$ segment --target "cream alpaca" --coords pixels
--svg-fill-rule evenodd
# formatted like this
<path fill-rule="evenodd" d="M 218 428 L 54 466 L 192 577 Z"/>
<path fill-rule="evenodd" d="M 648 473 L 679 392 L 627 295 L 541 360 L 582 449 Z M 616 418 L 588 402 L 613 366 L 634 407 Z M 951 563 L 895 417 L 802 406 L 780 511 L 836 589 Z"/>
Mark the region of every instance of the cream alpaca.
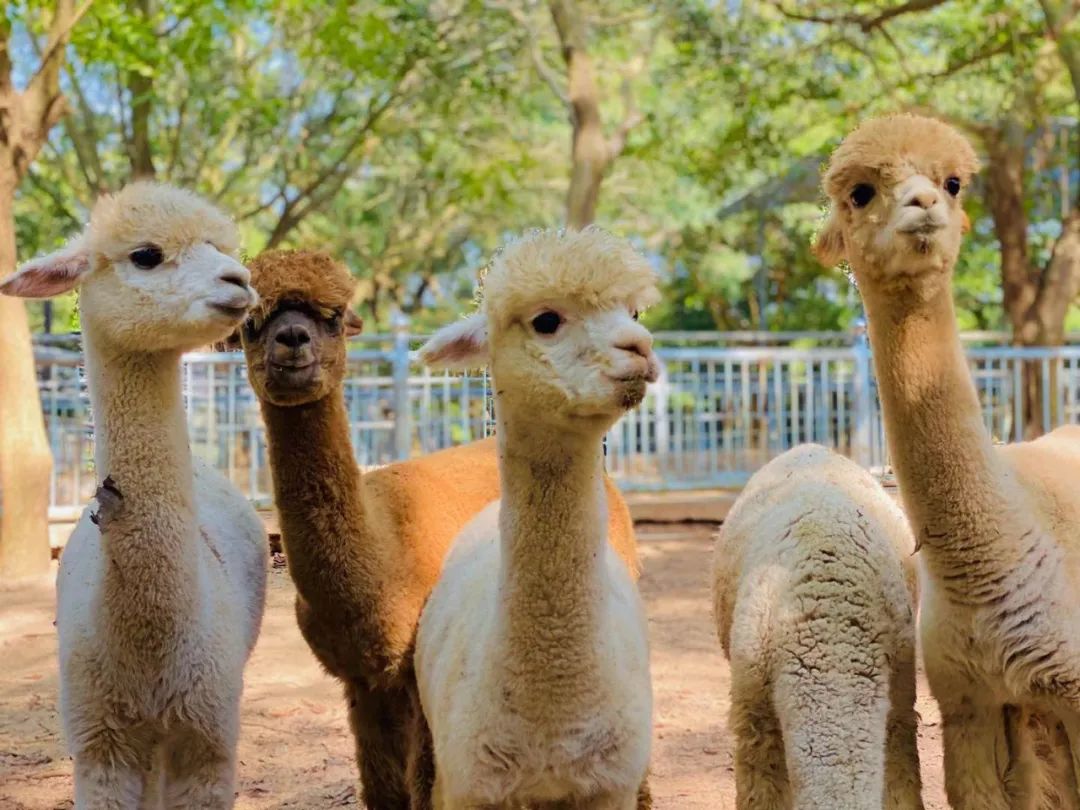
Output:
<path fill-rule="evenodd" d="M 1080 428 L 1063 428 L 1032 442 L 995 448 L 983 425 L 981 410 L 958 336 L 949 282 L 967 221 L 961 207 L 962 191 L 978 165 L 971 147 L 959 133 L 937 120 L 905 115 L 867 122 L 846 139 L 833 156 L 825 180 L 833 211 L 815 247 L 826 264 L 845 259 L 852 265 L 867 311 L 888 439 L 905 506 L 919 543 L 925 575 L 920 622 L 928 679 L 942 710 L 947 793 L 956 810 L 1080 807 L 1076 770 L 1080 762 L 1080 489 Z"/>
<path fill-rule="evenodd" d="M 657 297 L 651 269 L 627 244 L 594 229 L 566 234 L 535 233 L 499 254 L 485 279 L 483 312 L 437 333 L 421 351 L 421 358 L 431 365 L 473 367 L 491 360 L 503 499 L 484 510 L 458 536 L 420 621 L 415 658 L 420 698 L 435 742 L 435 807 L 518 806 L 553 802 L 585 808 L 633 808 L 648 765 L 651 731 L 651 693 L 644 612 L 633 579 L 607 542 L 603 480 L 602 435 L 625 411 L 639 403 L 658 370 L 649 333 L 635 322 L 637 310 Z"/>
<path fill-rule="evenodd" d="M 845 810 L 912 810 L 922 808 L 915 717 L 914 569 L 905 563 L 915 545 L 901 510 L 865 470 L 819 445 L 803 445 L 781 455 L 753 476 L 723 524 L 715 548 L 713 594 L 719 637 L 732 666 L 731 727 L 736 738 L 737 807 L 831 810 L 841 801 Z"/>
<path fill-rule="evenodd" d="M 60 658 L 62 721 L 75 764 L 76 808 L 231 808 L 243 667 L 258 634 L 264 602 L 267 545 L 262 525 L 252 507 L 221 475 L 191 459 L 181 394 L 179 363 L 182 352 L 225 337 L 256 302 L 247 270 L 233 258 L 237 238 L 232 221 L 195 195 L 162 185 L 136 183 L 94 205 L 87 231 L 56 253 L 32 261 L 0 286 L 2 293 L 43 298 L 79 287 L 88 379 L 96 427 L 95 464 L 105 482 L 98 492 L 98 511 L 87 508 L 66 546 L 59 572 L 57 618 Z"/>

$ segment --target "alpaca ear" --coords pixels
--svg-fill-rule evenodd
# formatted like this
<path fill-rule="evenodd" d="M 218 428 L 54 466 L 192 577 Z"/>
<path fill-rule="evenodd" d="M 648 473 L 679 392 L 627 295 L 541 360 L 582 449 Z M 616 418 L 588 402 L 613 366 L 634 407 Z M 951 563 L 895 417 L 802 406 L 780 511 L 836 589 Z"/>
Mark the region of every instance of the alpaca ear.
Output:
<path fill-rule="evenodd" d="M 478 313 L 443 328 L 434 334 L 420 349 L 418 355 L 420 361 L 427 366 L 438 369 L 468 370 L 486 365 L 489 360 L 489 352 L 486 315 Z"/>
<path fill-rule="evenodd" d="M 26 263 L 15 273 L 0 283 L 0 293 L 25 298 L 48 298 L 68 292 L 76 288 L 90 268 L 90 256 L 84 244 L 82 236 L 77 236 L 62 248 L 52 253 L 33 259 Z"/>
<path fill-rule="evenodd" d="M 352 337 L 361 334 L 363 327 L 363 319 L 356 313 L 352 309 L 346 308 L 344 316 L 344 333 L 346 337 Z"/>
<path fill-rule="evenodd" d="M 832 213 L 817 235 L 812 247 L 813 252 L 820 262 L 827 267 L 833 267 L 846 258 L 846 250 L 842 231 L 836 214 Z"/>
<path fill-rule="evenodd" d="M 967 234 L 971 229 L 971 223 L 970 219 L 964 210 L 960 208 L 961 226 L 961 234 Z"/>

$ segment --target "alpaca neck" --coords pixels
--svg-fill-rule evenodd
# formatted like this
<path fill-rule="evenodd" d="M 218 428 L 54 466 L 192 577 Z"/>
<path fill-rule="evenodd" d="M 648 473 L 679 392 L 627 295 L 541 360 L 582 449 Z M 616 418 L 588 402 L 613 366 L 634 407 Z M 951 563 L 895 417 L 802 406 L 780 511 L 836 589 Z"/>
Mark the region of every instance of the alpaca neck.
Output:
<path fill-rule="evenodd" d="M 314 606 L 340 611 L 346 606 L 355 604 L 359 595 L 369 591 L 362 585 L 370 581 L 360 556 L 364 523 L 360 473 L 352 452 L 348 418 L 342 389 L 338 388 L 315 402 L 286 408 L 261 401 L 270 454 L 275 500 L 291 574 L 302 596 Z"/>
<path fill-rule="evenodd" d="M 99 481 L 110 475 L 123 497 L 113 517 L 100 524 L 105 561 L 106 608 L 112 628 L 126 639 L 125 647 L 150 651 L 157 645 L 168 644 L 173 631 L 180 630 L 180 617 L 189 620 L 194 611 L 199 533 L 195 512 L 192 464 L 181 392 L 179 351 L 138 353 L 113 351 L 89 329 L 86 334 L 86 364 L 95 425 L 95 465 Z"/>
<path fill-rule="evenodd" d="M 572 688 L 593 667 L 597 646 L 597 617 L 602 597 L 607 527 L 603 474 L 602 433 L 570 434 L 549 430 L 529 416 L 512 420 L 503 420 L 497 399 L 496 404 L 502 498 L 500 512 L 501 572 L 506 648 L 503 652 L 521 678 L 521 689 L 530 693 L 529 705 L 548 707 L 559 704 L 559 690 Z"/>
<path fill-rule="evenodd" d="M 905 505 L 921 545 L 932 552 L 972 552 L 991 542 L 1000 532 L 973 523 L 972 515 L 995 517 L 1008 499 L 1002 464 L 984 427 L 979 402 L 958 334 L 950 286 L 942 282 L 916 290 L 864 292 L 874 360 L 891 455 Z"/>

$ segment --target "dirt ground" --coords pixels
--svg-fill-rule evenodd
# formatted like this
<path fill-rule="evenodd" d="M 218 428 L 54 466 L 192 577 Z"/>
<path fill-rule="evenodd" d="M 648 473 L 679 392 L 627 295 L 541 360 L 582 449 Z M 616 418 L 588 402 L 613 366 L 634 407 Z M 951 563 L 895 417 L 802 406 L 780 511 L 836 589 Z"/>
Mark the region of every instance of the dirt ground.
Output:
<path fill-rule="evenodd" d="M 650 618 L 655 699 L 655 735 L 652 784 L 656 808 L 735 808 L 731 739 L 726 732 L 729 674 L 713 631 L 708 580 L 711 539 L 708 525 L 639 525 L 645 572 L 641 583 Z M 335 682 L 321 671 L 296 629 L 292 610 L 293 588 L 285 569 L 272 571 L 267 609 L 260 640 L 247 669 L 243 708 L 237 807 L 246 810 L 344 807 L 357 805 L 352 750 L 343 703 Z M 57 710 L 57 679 L 52 587 L 45 584 L 0 592 L 0 810 L 72 808 L 71 762 L 61 743 Z M 920 675 L 918 710 L 921 716 L 920 747 L 927 810 L 944 810 L 938 711 Z"/>

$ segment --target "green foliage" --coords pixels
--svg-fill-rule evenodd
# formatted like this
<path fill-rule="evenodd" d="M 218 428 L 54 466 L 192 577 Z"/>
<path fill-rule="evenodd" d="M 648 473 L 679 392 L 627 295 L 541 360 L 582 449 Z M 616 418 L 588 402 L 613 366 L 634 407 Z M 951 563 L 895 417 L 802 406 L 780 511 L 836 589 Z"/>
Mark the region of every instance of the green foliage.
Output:
<path fill-rule="evenodd" d="M 63 83 L 72 112 L 55 131 L 20 192 L 16 210 L 20 258 L 55 248 L 77 230 L 94 195 L 127 182 L 139 157 L 138 123 L 145 121 L 155 176 L 205 192 L 237 217 L 248 254 L 270 245 L 323 247 L 343 257 L 356 272 L 369 329 L 385 328 L 392 308 L 405 310 L 423 330 L 469 307 L 481 264 L 508 234 L 561 223 L 569 173 L 570 123 L 565 99 L 566 69 L 549 11 L 539 0 L 461 0 L 451 3 L 328 0 L 318 5 L 291 0 L 98 0 L 74 33 Z M 821 217 L 819 166 L 846 131 L 865 116 L 912 106 L 945 115 L 979 137 L 1008 120 L 1022 120 L 1032 176 L 1026 191 L 1032 262 L 1043 263 L 1080 183 L 1077 101 L 1037 0 L 946 2 L 877 20 L 902 6 L 897 0 L 714 2 L 710 0 L 597 0 L 589 4 L 589 51 L 599 86 L 606 132 L 636 120 L 602 184 L 598 222 L 639 242 L 661 268 L 666 298 L 646 319 L 656 329 L 845 329 L 858 313 L 858 297 L 842 273 L 818 266 L 808 246 Z M 957 270 L 956 293 L 963 325 L 974 328 L 1004 328 L 999 250 L 980 182 L 968 202 L 974 227 Z M 6 16 L 27 42 L 41 43 L 41 1 L 9 3 Z"/>

